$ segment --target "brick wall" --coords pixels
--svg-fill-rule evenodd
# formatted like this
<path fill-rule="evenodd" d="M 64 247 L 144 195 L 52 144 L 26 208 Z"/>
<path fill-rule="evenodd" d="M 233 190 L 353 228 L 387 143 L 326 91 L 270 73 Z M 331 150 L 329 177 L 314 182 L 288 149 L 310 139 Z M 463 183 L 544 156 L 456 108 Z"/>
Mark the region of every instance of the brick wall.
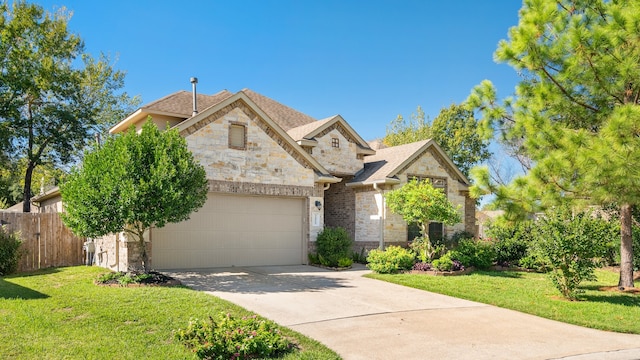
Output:
<path fill-rule="evenodd" d="M 326 226 L 335 227 L 343 227 L 354 240 L 356 236 L 355 227 L 355 206 L 356 202 L 355 193 L 352 188 L 345 185 L 352 180 L 354 176 L 344 176 L 342 182 L 331 184 L 330 188 L 324 192 L 324 222 Z"/>

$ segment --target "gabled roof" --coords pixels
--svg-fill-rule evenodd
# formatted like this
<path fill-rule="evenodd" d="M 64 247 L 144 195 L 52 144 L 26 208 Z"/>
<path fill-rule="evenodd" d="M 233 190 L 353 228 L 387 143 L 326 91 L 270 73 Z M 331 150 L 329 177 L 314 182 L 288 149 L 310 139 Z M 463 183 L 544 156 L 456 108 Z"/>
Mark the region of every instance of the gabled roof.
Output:
<path fill-rule="evenodd" d="M 363 185 L 377 183 L 391 182 L 395 183 L 398 181 L 397 176 L 404 168 L 420 156 L 426 151 L 431 148 L 442 157 L 450 171 L 456 175 L 458 181 L 466 185 L 470 185 L 469 181 L 459 170 L 434 140 L 430 139 L 408 144 L 385 148 L 376 150 L 375 155 L 365 157 L 364 169 L 354 178 L 350 184 L 355 185 L 361 184 Z"/>
<path fill-rule="evenodd" d="M 262 109 L 247 95 L 245 91 L 241 91 L 210 107 L 175 126 L 183 136 L 190 134 L 202 127 L 208 117 L 217 112 L 222 110 L 226 107 L 240 101 L 245 104 L 259 116 L 289 147 L 295 155 L 307 162 L 314 170 L 317 175 L 316 181 L 334 183 L 342 180 L 335 177 L 299 145 Z"/>
<path fill-rule="evenodd" d="M 315 122 L 317 120 L 312 117 L 280 103 L 265 96 L 246 88 L 240 91 L 245 94 L 274 121 L 284 130 L 287 131 L 292 128 Z"/>
<path fill-rule="evenodd" d="M 334 116 L 307 124 L 288 130 L 287 132 L 292 138 L 300 143 L 305 140 L 314 140 L 315 137 L 323 134 L 327 130 L 335 126 L 341 128 L 344 136 L 351 138 L 358 145 L 359 153 L 367 155 L 371 155 L 375 153 L 369 146 L 369 144 L 338 114 Z"/>
<path fill-rule="evenodd" d="M 119 123 L 110 129 L 110 133 L 116 133 L 127 130 L 129 126 L 147 118 L 147 116 L 159 115 L 170 116 L 180 119 L 186 120 L 192 117 L 193 107 L 193 96 L 192 92 L 182 90 L 171 94 L 159 99 L 144 105 Z M 265 96 L 246 88 L 240 91 L 248 97 L 274 121 L 283 129 L 286 131 L 292 128 L 317 121 L 312 117 L 280 103 Z M 201 112 L 212 106 L 216 105 L 234 95 L 225 89 L 213 95 L 199 94 L 196 95 L 197 107 L 198 112 Z"/>

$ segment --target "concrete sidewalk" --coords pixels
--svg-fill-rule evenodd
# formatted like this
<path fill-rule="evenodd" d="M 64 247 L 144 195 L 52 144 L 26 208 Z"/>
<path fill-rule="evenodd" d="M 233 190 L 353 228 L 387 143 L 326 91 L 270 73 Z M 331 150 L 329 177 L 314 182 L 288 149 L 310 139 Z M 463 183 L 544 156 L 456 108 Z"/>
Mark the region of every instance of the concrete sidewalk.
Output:
<path fill-rule="evenodd" d="M 496 307 L 414 289 L 361 277 L 369 271 L 360 265 L 349 271 L 335 272 L 308 266 L 272 266 L 265 267 L 232 268 L 174 272 L 168 273 L 186 285 L 230 301 L 319 341 L 336 351 L 345 359 L 562 359 L 589 360 L 596 359 L 621 360 L 640 359 L 640 336 L 599 331 L 566 324 Z"/>

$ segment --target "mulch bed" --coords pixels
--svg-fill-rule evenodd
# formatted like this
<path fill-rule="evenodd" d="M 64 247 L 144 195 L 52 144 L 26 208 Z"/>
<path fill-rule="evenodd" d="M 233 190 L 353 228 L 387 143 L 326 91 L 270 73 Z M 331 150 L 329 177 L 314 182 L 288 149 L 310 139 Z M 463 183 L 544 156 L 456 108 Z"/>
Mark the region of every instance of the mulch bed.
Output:
<path fill-rule="evenodd" d="M 178 280 L 161 273 L 155 271 L 151 271 L 147 273 L 152 276 L 142 279 L 137 282 L 124 284 L 118 281 L 118 279 L 111 279 L 104 281 L 95 281 L 96 285 L 104 286 L 117 287 L 134 287 L 157 286 L 176 286 L 181 285 L 181 282 Z M 140 274 L 142 273 L 131 273 L 133 275 Z"/>

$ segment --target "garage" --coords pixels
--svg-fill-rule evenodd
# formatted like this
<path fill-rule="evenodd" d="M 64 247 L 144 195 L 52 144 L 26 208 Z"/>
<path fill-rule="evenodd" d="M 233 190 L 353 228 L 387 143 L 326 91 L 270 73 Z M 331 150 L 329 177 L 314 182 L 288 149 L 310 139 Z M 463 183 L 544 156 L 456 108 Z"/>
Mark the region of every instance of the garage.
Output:
<path fill-rule="evenodd" d="M 162 228 L 151 230 L 152 249 L 151 258 L 153 269 L 186 269 L 239 266 L 282 265 L 293 265 L 303 263 L 304 234 L 303 230 L 305 202 L 304 198 L 291 198 L 233 195 L 214 193 L 209 193 L 207 202 L 199 211 L 192 214 L 190 219 L 181 223 L 169 224 Z"/>

